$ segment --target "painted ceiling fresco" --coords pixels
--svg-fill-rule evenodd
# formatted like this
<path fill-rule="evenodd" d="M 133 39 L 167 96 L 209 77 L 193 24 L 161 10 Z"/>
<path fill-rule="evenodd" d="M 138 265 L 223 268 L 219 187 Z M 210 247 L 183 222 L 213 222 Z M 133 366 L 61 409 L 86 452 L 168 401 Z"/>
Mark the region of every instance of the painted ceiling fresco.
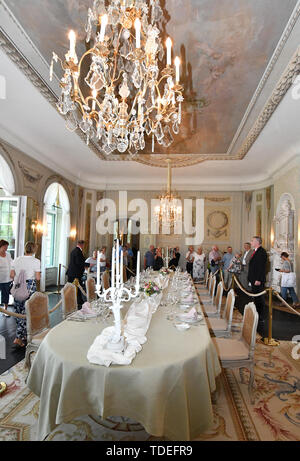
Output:
<path fill-rule="evenodd" d="M 183 65 L 181 71 L 182 79 L 185 89 L 185 99 L 183 119 L 181 129 L 169 151 L 159 146 L 156 152 L 158 156 L 165 153 L 201 155 L 222 154 L 227 152 L 248 106 L 297 2 L 293 0 L 162 0 L 166 20 L 164 33 L 171 36 L 175 45 L 175 53 L 181 55 Z M 87 10 L 93 0 L 5 0 L 8 6 L 26 31 L 45 59 L 50 62 L 53 50 L 63 57 L 68 48 L 68 31 L 74 27 L 82 43 L 80 50 L 85 51 L 85 34 L 84 30 Z"/>

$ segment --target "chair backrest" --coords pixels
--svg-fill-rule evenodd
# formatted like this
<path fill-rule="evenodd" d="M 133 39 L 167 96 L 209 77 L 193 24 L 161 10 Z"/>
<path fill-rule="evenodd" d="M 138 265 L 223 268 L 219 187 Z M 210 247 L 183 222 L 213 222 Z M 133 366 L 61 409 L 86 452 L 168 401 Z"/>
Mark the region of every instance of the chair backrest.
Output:
<path fill-rule="evenodd" d="M 86 285 L 87 301 L 90 302 L 97 299 L 97 298 L 96 291 L 95 293 L 96 287 L 95 278 L 91 276 L 88 276 L 86 281 Z"/>
<path fill-rule="evenodd" d="M 44 330 L 50 328 L 49 307 L 48 301 L 48 297 L 45 293 L 35 292 L 25 303 L 26 320 L 27 334 L 27 340 L 29 344 L 34 336 L 40 333 Z"/>
<path fill-rule="evenodd" d="M 231 329 L 232 322 L 233 312 L 235 301 L 235 294 L 233 289 L 231 289 L 228 293 L 225 306 L 222 317 L 227 321 L 227 331 L 230 331 Z"/>
<path fill-rule="evenodd" d="M 67 282 L 61 291 L 62 307 L 63 318 L 65 318 L 69 315 L 77 310 L 77 291 L 76 286 L 72 283 Z"/>
<path fill-rule="evenodd" d="M 102 287 L 105 291 L 106 290 L 109 288 L 109 273 L 108 271 L 104 271 L 102 274 Z"/>
<path fill-rule="evenodd" d="M 256 310 L 255 304 L 252 302 L 245 305 L 242 326 L 241 336 L 246 344 L 249 346 L 249 354 L 250 358 L 253 358 L 256 341 L 256 335 L 258 320 L 258 314 Z"/>
<path fill-rule="evenodd" d="M 207 284 L 208 288 L 209 293 L 210 292 L 212 283 L 213 276 L 212 273 L 210 273 L 208 279 L 208 286 Z"/>
<path fill-rule="evenodd" d="M 209 275 L 209 270 L 207 269 L 205 273 L 205 286 L 208 287 L 209 280 L 210 274 Z"/>
<path fill-rule="evenodd" d="M 215 295 L 216 282 L 216 278 L 217 277 L 213 276 L 211 285 L 210 289 L 209 294 L 213 299 Z"/>
<path fill-rule="evenodd" d="M 217 292 L 215 297 L 215 301 L 214 303 L 217 309 L 217 313 L 219 314 L 221 309 L 222 302 L 223 290 L 223 283 L 221 282 L 220 281 L 217 288 Z"/>

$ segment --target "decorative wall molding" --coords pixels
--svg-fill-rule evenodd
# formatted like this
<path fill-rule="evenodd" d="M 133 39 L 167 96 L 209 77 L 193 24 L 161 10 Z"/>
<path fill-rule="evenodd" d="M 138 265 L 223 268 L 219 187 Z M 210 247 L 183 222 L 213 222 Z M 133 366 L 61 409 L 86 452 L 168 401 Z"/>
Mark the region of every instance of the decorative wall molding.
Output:
<path fill-rule="evenodd" d="M 28 168 L 19 161 L 18 160 L 18 164 L 20 169 L 22 173 L 24 178 L 32 185 L 39 182 L 43 177 L 43 175 L 33 170 Z"/>

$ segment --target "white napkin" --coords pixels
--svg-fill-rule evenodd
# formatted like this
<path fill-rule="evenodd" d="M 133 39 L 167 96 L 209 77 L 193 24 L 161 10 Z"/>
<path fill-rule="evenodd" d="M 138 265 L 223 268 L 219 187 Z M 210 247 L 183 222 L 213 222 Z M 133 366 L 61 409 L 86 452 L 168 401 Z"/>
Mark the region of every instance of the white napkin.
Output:
<path fill-rule="evenodd" d="M 152 315 L 156 310 L 161 301 L 162 293 L 157 294 L 159 295 L 154 295 L 141 301 L 134 301 L 131 305 L 126 316 L 124 323 L 124 336 L 126 340 L 125 349 L 123 352 L 116 352 L 106 348 L 107 343 L 114 330 L 114 327 L 109 327 L 103 330 L 101 334 L 96 337 L 87 354 L 87 359 L 92 363 L 108 366 L 112 364 L 125 365 L 129 365 L 135 357 L 137 353 L 142 350 L 142 345 L 147 341 L 146 334 L 151 321 Z"/>
<path fill-rule="evenodd" d="M 188 313 L 184 313 L 179 315 L 180 319 L 183 320 L 197 320 L 198 318 L 198 314 L 195 308 L 192 308 Z"/>

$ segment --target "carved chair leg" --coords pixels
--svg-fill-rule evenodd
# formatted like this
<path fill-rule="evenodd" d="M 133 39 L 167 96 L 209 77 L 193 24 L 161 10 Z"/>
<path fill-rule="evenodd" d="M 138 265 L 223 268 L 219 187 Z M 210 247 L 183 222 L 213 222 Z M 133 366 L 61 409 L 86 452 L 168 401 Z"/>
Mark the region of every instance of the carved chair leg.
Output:
<path fill-rule="evenodd" d="M 244 375 L 243 371 L 245 368 L 246 367 L 241 367 L 240 366 L 239 371 L 241 382 L 242 384 L 246 384 L 245 380 L 244 379 Z"/>

